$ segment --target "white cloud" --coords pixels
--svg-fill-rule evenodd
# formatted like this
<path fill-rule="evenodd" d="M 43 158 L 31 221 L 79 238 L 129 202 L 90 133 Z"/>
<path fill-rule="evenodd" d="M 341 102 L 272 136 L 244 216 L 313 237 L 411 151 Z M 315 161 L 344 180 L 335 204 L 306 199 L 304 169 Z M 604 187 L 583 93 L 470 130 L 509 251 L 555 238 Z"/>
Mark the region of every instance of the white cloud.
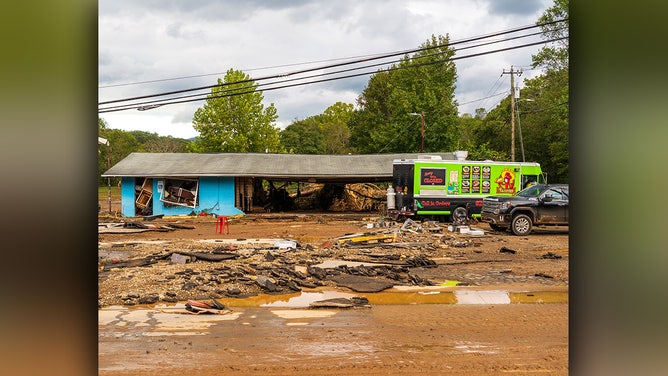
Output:
<path fill-rule="evenodd" d="M 414 49 L 434 35 L 449 35 L 452 42 L 535 23 L 542 12 L 552 4 L 550 0 L 476 0 L 472 1 L 446 0 L 403 1 L 399 0 L 283 1 L 155 0 L 149 1 L 99 0 L 99 101 L 106 101 L 211 85 L 230 68 L 242 70 L 253 77 L 257 77 L 298 70 L 308 66 L 322 66 L 337 59 Z M 354 103 L 370 76 L 361 77 L 265 92 L 265 105 L 274 102 L 279 114 L 278 126 L 284 127 L 294 120 L 316 115 L 337 101 Z M 541 46 L 515 50 L 456 61 L 458 76 L 456 96 L 460 104 L 488 96 L 505 68 L 530 66 L 531 57 Z M 165 106 L 147 111 L 130 110 L 100 114 L 112 128 L 141 130 L 179 137 L 192 137 L 197 134 L 191 126 L 192 115 L 201 102 Z M 472 112 L 483 104 L 489 110 L 501 97 L 460 106 L 460 112 Z M 522 41 L 458 51 L 456 57 L 520 43 Z M 538 72 L 526 70 L 522 78 L 535 76 Z M 510 90 L 507 75 L 501 89 Z"/>

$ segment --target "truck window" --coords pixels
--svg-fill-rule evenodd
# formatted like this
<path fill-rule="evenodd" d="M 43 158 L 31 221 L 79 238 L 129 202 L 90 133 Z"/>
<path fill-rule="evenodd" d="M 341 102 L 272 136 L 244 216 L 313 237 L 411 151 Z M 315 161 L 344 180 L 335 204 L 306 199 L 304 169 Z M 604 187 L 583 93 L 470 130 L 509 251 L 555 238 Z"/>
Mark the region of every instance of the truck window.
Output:
<path fill-rule="evenodd" d="M 530 186 L 538 183 L 538 176 L 536 175 L 522 175 L 521 181 L 522 185 L 522 189 L 524 189 Z"/>
<path fill-rule="evenodd" d="M 545 196 L 551 196 L 553 200 L 564 200 L 564 197 L 562 193 L 556 190 L 552 189 L 551 189 L 546 192 Z"/>

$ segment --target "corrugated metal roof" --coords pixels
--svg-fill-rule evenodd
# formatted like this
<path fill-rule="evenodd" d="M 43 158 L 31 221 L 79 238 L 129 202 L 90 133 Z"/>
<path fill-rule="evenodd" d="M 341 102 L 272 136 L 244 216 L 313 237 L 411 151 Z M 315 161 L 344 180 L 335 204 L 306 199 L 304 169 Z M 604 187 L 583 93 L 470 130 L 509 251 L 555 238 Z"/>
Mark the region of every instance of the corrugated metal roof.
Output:
<path fill-rule="evenodd" d="M 185 177 L 218 176 L 261 177 L 280 180 L 305 181 L 311 179 L 319 182 L 334 181 L 386 181 L 392 178 L 392 161 L 396 159 L 417 159 L 419 154 L 410 154 L 320 155 L 251 153 L 132 153 L 105 172 L 101 177 Z M 454 153 L 424 153 L 419 155 L 432 155 L 439 156 L 444 160 L 455 160 Z"/>

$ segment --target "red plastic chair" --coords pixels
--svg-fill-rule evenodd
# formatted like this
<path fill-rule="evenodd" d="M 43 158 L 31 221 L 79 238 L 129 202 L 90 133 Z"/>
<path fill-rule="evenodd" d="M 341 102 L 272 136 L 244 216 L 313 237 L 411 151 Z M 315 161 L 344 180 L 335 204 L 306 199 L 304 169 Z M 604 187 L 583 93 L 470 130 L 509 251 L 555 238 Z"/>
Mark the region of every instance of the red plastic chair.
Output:
<path fill-rule="evenodd" d="M 216 233 L 223 233 L 225 230 L 228 235 L 229 233 L 229 225 L 228 218 L 225 216 L 219 216 L 218 218 L 217 216 L 216 229 Z"/>

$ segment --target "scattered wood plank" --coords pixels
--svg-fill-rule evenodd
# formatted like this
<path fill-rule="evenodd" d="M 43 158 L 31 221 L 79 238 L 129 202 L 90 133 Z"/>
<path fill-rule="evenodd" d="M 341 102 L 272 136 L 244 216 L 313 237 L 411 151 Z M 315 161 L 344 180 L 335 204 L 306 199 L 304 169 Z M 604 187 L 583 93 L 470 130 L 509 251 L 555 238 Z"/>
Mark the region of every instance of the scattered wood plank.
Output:
<path fill-rule="evenodd" d="M 377 235 L 367 235 L 355 237 L 340 239 L 338 241 L 339 244 L 349 243 L 357 244 L 361 243 L 366 244 L 382 242 L 389 240 L 394 240 L 395 236 L 394 234 L 379 234 Z"/>
<path fill-rule="evenodd" d="M 155 229 L 149 229 L 131 228 L 111 227 L 113 228 L 105 227 L 99 227 L 98 229 L 98 233 L 114 234 L 133 233 L 138 233 L 150 231 L 155 231 Z"/>

